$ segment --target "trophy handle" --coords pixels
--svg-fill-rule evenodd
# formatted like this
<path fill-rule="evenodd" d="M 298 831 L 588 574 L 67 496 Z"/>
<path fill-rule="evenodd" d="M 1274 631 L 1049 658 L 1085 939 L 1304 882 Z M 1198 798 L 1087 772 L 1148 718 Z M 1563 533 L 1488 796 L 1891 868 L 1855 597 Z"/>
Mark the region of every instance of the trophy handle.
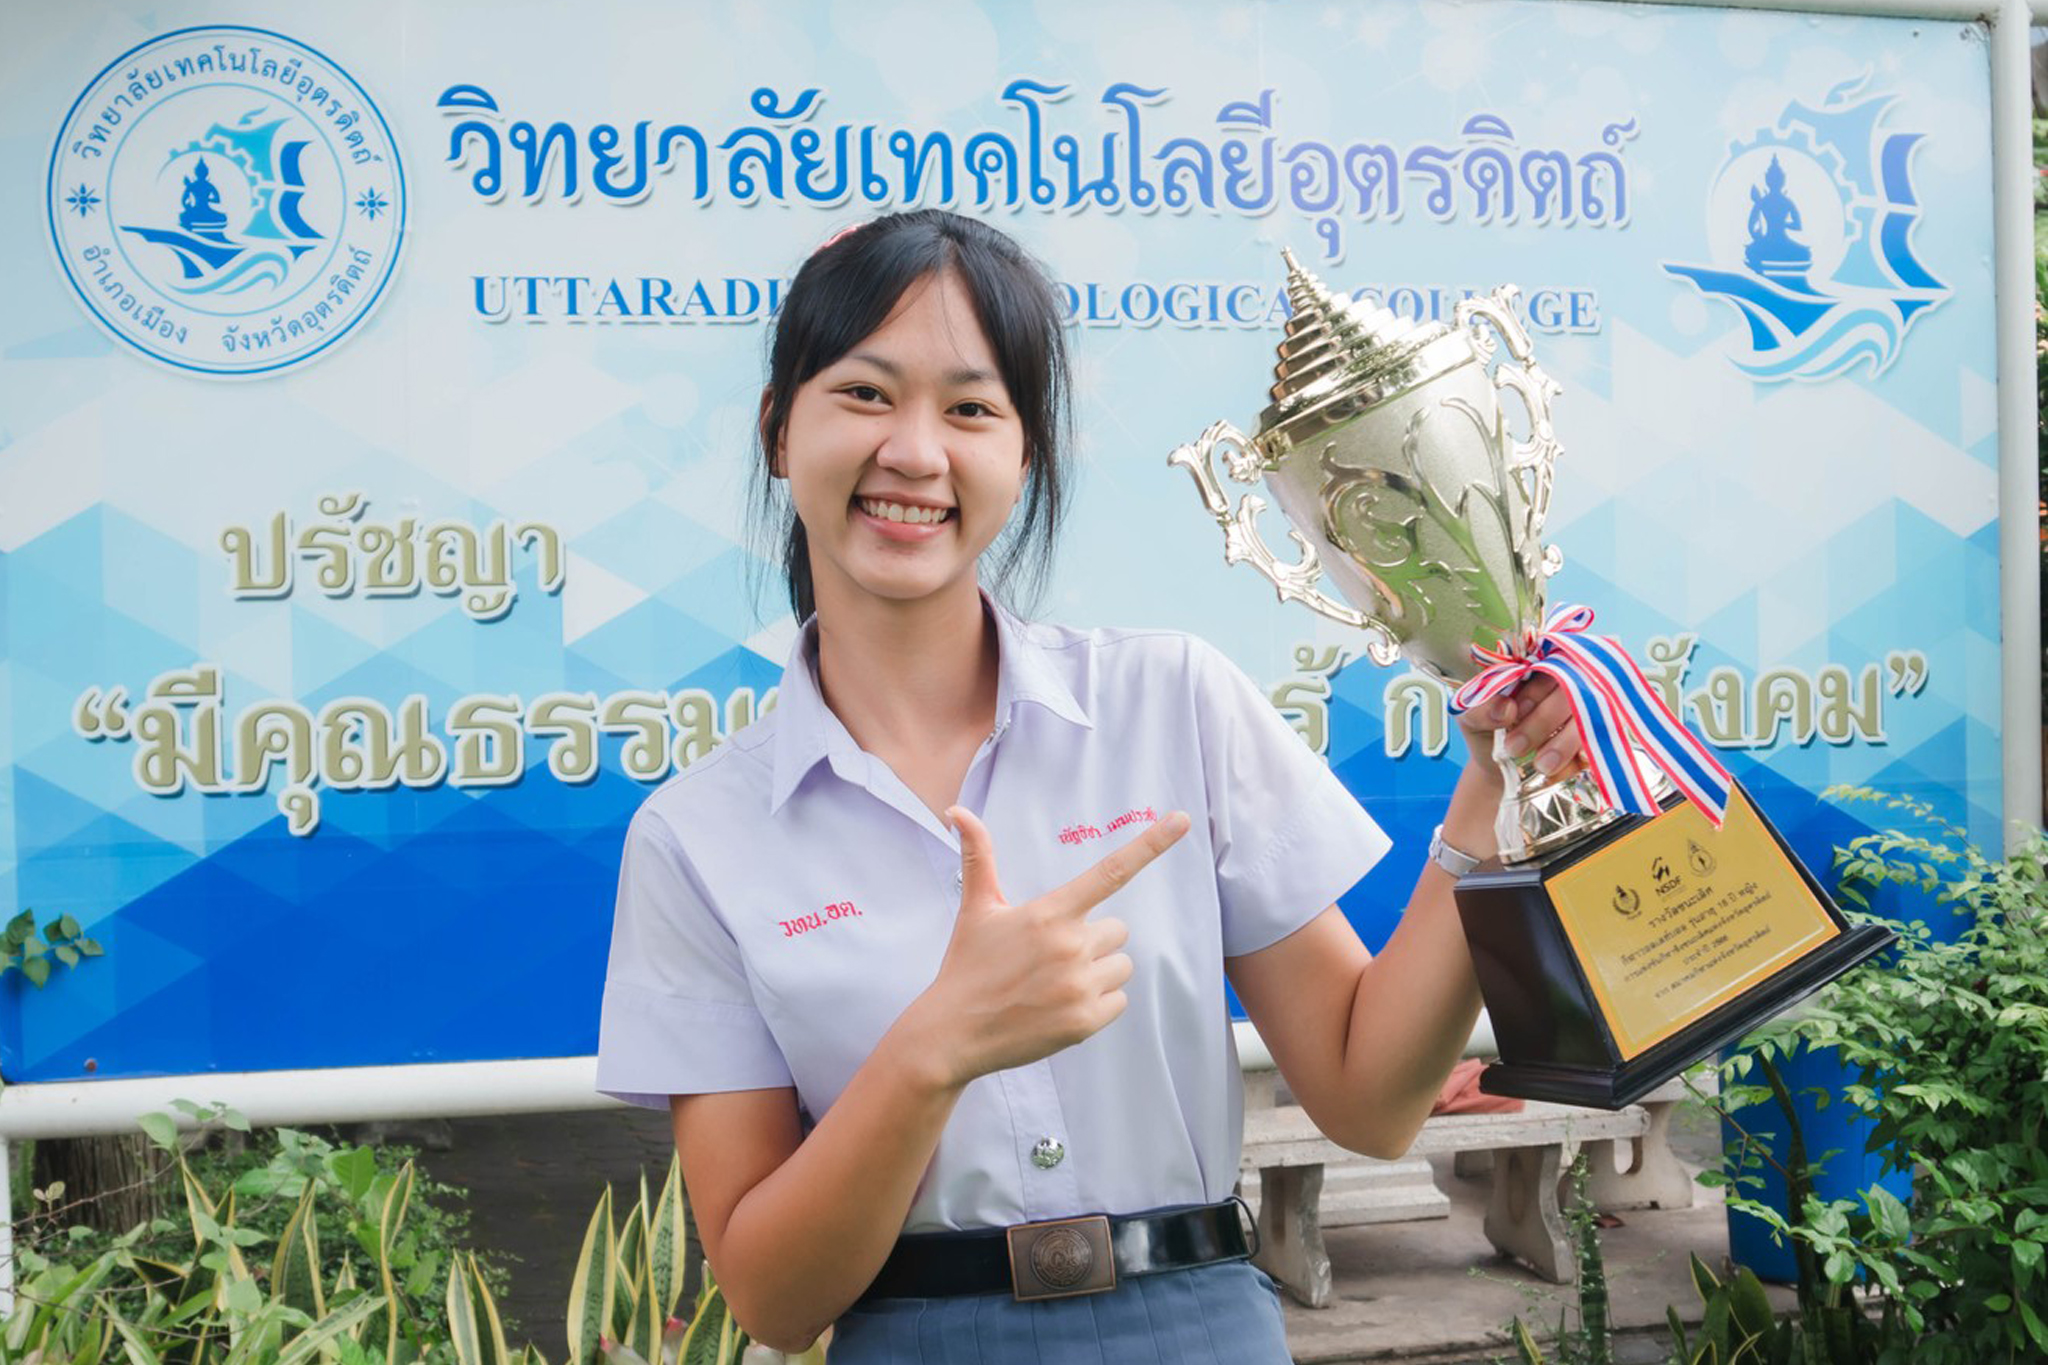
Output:
<path fill-rule="evenodd" d="M 1220 449 L 1229 475 L 1238 483 L 1255 484 L 1269 466 L 1252 440 L 1226 421 L 1210 425 L 1195 443 L 1182 445 L 1172 452 L 1168 462 L 1188 470 L 1208 511 L 1224 531 L 1226 564 L 1248 562 L 1274 585 L 1279 600 L 1300 602 L 1324 617 L 1368 632 L 1367 651 L 1377 664 L 1390 664 L 1399 656 L 1390 634 L 1380 621 L 1330 596 L 1314 586 L 1323 574 L 1314 546 L 1290 525 L 1289 533 L 1301 553 L 1297 563 L 1282 562 L 1264 541 L 1256 521 L 1268 504 L 1254 493 L 1243 494 L 1234 513 L 1215 473 L 1213 457 Z"/>
<path fill-rule="evenodd" d="M 1488 296 L 1472 296 L 1456 304 L 1453 322 L 1470 339 L 1483 365 L 1491 361 L 1497 348 L 1504 345 L 1508 356 L 1492 366 L 1491 374 L 1496 390 L 1515 393 L 1529 419 L 1529 439 L 1513 444 L 1506 453 L 1506 473 L 1520 483 L 1528 503 L 1519 543 L 1535 547 L 1547 516 L 1555 461 L 1562 452 L 1551 421 L 1551 402 L 1561 387 L 1532 360 L 1533 349 L 1527 331 L 1511 309 L 1518 290 L 1515 285 L 1503 285 Z M 1561 553 L 1553 546 L 1542 549 L 1538 570 L 1544 575 L 1554 574 L 1562 565 Z"/>

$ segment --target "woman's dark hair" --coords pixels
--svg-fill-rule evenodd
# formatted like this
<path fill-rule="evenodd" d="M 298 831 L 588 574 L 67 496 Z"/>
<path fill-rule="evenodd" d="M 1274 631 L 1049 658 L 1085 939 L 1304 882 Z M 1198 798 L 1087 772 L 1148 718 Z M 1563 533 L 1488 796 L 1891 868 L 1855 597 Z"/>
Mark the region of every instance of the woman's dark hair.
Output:
<path fill-rule="evenodd" d="M 798 271 L 785 297 L 770 340 L 767 402 L 756 430 L 758 449 L 749 488 L 757 567 L 779 549 L 791 604 L 800 622 L 815 610 L 805 529 L 795 514 L 785 482 L 771 476 L 771 456 L 785 431 L 797 389 L 882 325 L 910 285 L 948 269 L 962 282 L 1023 428 L 1027 466 L 1020 507 L 986 553 L 987 586 L 1002 598 L 1032 600 L 1042 590 L 1068 494 L 1069 378 L 1062 308 L 1047 273 L 1012 238 L 984 223 L 939 209 L 886 215 L 848 230 L 813 253 Z"/>

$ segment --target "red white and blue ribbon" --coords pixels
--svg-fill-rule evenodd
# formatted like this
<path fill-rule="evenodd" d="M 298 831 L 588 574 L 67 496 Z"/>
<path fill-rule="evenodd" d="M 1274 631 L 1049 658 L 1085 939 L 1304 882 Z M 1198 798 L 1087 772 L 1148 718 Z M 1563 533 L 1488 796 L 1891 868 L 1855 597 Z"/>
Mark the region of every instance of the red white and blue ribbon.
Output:
<path fill-rule="evenodd" d="M 1486 668 L 1456 691 L 1451 705 L 1463 712 L 1510 691 L 1532 673 L 1553 677 L 1569 699 L 1582 741 L 1586 766 L 1608 807 L 1651 816 L 1660 811 L 1640 755 L 1646 755 L 1718 829 L 1723 819 L 1733 781 L 1728 772 L 1674 714 L 1628 653 L 1613 638 L 1587 633 L 1594 614 L 1588 606 L 1557 607 L 1541 630 L 1528 630 L 1519 641 L 1503 640 L 1497 650 L 1474 646 L 1472 653 Z"/>

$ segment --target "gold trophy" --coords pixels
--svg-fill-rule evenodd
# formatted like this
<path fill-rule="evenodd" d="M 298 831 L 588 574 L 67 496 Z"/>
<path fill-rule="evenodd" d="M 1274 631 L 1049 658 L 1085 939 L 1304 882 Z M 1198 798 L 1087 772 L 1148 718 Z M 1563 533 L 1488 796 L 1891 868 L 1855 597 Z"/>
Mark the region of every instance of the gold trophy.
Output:
<path fill-rule="evenodd" d="M 1545 584 L 1562 557 L 1540 540 L 1558 454 L 1549 408 L 1558 386 L 1532 362 L 1529 338 L 1512 311 L 1513 288 L 1459 304 L 1452 324 L 1414 322 L 1334 294 L 1285 252 L 1291 312 L 1256 435 L 1219 422 L 1169 458 L 1190 473 L 1224 536 L 1227 563 L 1251 562 L 1288 599 L 1367 633 L 1366 652 L 1380 665 L 1404 658 L 1474 705 L 1532 671 L 1548 672 L 1576 696 L 1590 767 L 1560 781 L 1495 749 L 1507 786 L 1497 825 L 1500 854 L 1460 878 L 1456 898 L 1501 1056 L 1480 1081 L 1487 1092 L 1619 1109 L 1883 948 L 1895 935 L 1878 925 L 1851 926 L 1761 813 L 1656 696 L 1618 645 L 1584 631 L 1592 613 L 1571 607 L 1545 618 Z M 1265 485 L 1289 520 L 1299 557 L 1282 561 L 1261 538 L 1264 498 L 1247 492 L 1232 509 L 1214 468 L 1217 455 L 1233 482 Z M 1526 435 L 1510 431 L 1502 393 L 1519 403 Z M 1315 586 L 1326 572 L 1346 602 Z"/>

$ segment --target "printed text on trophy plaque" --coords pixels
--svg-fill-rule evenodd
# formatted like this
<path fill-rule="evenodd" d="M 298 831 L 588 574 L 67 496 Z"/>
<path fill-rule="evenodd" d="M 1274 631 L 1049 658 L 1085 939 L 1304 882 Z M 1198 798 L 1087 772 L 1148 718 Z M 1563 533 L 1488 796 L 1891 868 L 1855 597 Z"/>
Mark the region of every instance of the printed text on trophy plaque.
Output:
<path fill-rule="evenodd" d="M 1691 805 L 1681 805 L 1557 874 L 1550 884 L 1555 905 L 1624 1059 L 1633 1057 L 1705 1015 L 1839 931 L 1738 789 L 1731 800 L 1725 825 L 1717 833 Z"/>

